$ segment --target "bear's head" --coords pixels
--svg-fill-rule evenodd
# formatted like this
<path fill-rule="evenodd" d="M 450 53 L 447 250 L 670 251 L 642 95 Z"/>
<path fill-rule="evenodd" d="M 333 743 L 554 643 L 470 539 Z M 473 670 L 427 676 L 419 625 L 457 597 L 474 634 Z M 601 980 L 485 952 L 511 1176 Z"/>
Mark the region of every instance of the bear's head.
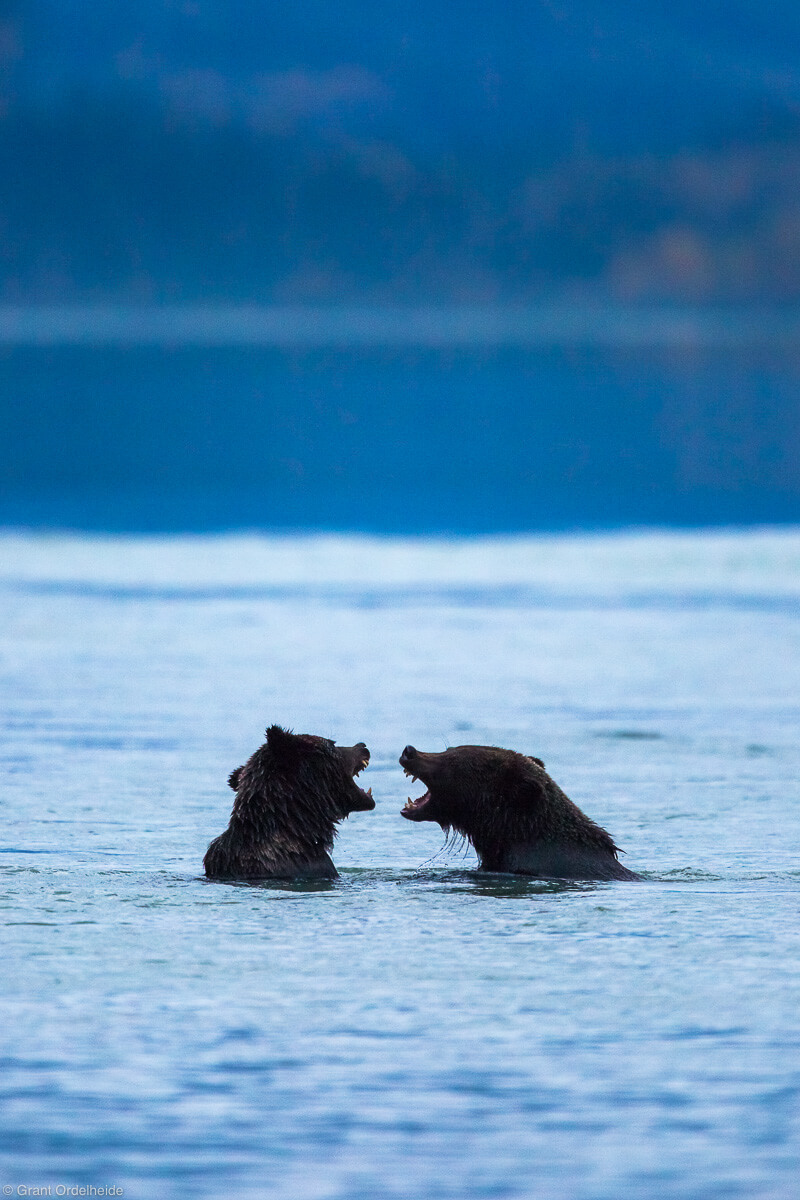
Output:
<path fill-rule="evenodd" d="M 401 814 L 410 821 L 436 821 L 448 834 L 452 831 L 469 839 L 484 863 L 502 863 L 511 847 L 554 845 L 589 848 L 594 852 L 616 856 L 617 849 L 609 833 L 593 822 L 569 799 L 547 773 L 540 759 L 497 747 L 475 746 L 451 747 L 440 753 L 422 753 L 407 745 L 399 760 L 407 775 L 423 781 L 428 791 L 416 800 L 409 799 Z"/>
<path fill-rule="evenodd" d="M 360 789 L 354 778 L 368 765 L 370 754 L 364 742 L 342 748 L 326 737 L 294 733 L 274 724 L 266 732 L 266 740 L 248 760 L 230 774 L 229 783 L 236 795 L 228 828 L 210 844 L 203 863 L 208 877 L 224 879 L 293 878 L 336 878 L 336 870 L 328 855 L 332 847 L 338 822 L 353 812 L 373 810 L 375 805 L 371 792 Z"/>
<path fill-rule="evenodd" d="M 409 745 L 404 750 L 399 760 L 407 776 L 421 780 L 428 790 L 415 801 L 410 798 L 401 812 L 406 819 L 414 821 L 434 821 L 447 830 L 453 829 L 471 838 L 476 827 L 484 824 L 512 800 L 512 795 L 525 783 L 524 756 L 494 747 L 474 746 L 457 746 L 438 753 L 424 753 Z"/>
<path fill-rule="evenodd" d="M 376 806 L 370 789 L 364 792 L 355 782 L 355 778 L 369 763 L 370 753 L 363 741 L 351 747 L 338 747 L 334 741 L 317 735 L 295 734 L 274 724 L 266 732 L 266 745 L 274 770 L 287 782 L 300 789 L 306 788 L 315 793 L 319 788 L 327 792 L 339 817 L 347 816 L 350 812 L 372 810 Z"/>
<path fill-rule="evenodd" d="M 369 763 L 370 753 L 363 741 L 351 747 L 339 747 L 331 739 L 309 734 L 296 734 L 274 724 L 266 730 L 266 742 L 244 765 L 232 773 L 229 782 L 237 793 L 234 811 L 257 807 L 281 823 L 290 826 L 300 821 L 304 824 L 334 823 L 353 812 L 374 810 L 375 802 L 371 793 L 360 788 L 354 779 Z"/>

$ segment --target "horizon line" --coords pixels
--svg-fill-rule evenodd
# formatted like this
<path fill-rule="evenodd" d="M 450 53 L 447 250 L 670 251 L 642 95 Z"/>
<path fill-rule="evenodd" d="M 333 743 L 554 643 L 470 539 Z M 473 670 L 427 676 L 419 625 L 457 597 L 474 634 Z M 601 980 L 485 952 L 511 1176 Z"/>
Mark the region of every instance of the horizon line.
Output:
<path fill-rule="evenodd" d="M 636 348 L 730 348 L 800 344 L 800 306 L 645 305 L 562 300 L 534 305 L 492 304 L 438 305 L 336 305 L 232 303 L 155 304 L 101 303 L 71 304 L 0 304 L 0 344 L 7 347 L 112 346 L 314 348 L 406 347 L 439 348 L 543 348 L 565 346 Z"/>

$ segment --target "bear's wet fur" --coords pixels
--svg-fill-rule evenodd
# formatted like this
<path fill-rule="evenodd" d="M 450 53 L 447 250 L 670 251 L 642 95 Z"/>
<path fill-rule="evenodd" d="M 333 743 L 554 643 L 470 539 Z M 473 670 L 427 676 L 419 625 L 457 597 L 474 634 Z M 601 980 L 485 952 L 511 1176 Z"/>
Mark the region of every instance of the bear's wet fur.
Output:
<path fill-rule="evenodd" d="M 371 794 L 358 787 L 354 777 L 368 765 L 370 754 L 363 742 L 351 747 L 340 747 L 328 739 L 312 735 L 296 734 L 275 724 L 266 730 L 266 742 L 241 766 L 232 772 L 228 781 L 236 796 L 228 828 L 209 845 L 204 860 L 205 874 L 211 879 L 246 880 L 277 878 L 337 878 L 337 872 L 330 856 L 338 821 L 356 811 L 369 811 L 376 806 Z"/>
<path fill-rule="evenodd" d="M 411 821 L 436 821 L 448 835 L 453 831 L 469 840 L 478 854 L 481 870 L 523 874 L 536 877 L 584 880 L 634 880 L 640 877 L 617 861 L 620 851 L 609 833 L 584 814 L 550 777 L 540 759 L 496 747 L 457 746 L 438 753 L 423 753 L 408 745 L 399 760 L 407 775 L 420 779 L 428 789 L 423 797 L 408 801 L 401 814 Z"/>

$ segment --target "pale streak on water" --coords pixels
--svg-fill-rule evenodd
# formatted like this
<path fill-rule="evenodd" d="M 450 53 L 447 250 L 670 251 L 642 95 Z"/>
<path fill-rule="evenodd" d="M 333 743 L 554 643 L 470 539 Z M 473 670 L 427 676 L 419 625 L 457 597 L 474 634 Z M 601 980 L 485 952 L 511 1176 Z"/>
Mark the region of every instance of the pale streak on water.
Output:
<path fill-rule="evenodd" d="M 0 1185 L 119 1185 L 128 1197 L 269 1197 L 273 1200 L 465 1200 L 474 1197 L 622 1200 L 788 1197 L 800 1195 L 800 698 L 800 532 L 789 530 L 692 534 L 648 533 L 449 542 L 243 536 L 146 540 L 8 534 L 0 537 L 0 678 L 2 810 L 0 918 L 3 924 Z M 397 814 L 409 790 L 396 758 L 406 741 L 430 750 L 461 742 L 490 742 L 540 754 L 570 795 L 611 830 L 645 883 L 557 885 L 475 873 L 472 856 L 440 855 L 437 829 L 406 824 Z M 226 823 L 231 797 L 224 780 L 274 722 L 370 745 L 377 811 L 350 819 L 336 844 L 340 880 L 319 886 L 207 884 L 199 875 L 204 846 Z"/>

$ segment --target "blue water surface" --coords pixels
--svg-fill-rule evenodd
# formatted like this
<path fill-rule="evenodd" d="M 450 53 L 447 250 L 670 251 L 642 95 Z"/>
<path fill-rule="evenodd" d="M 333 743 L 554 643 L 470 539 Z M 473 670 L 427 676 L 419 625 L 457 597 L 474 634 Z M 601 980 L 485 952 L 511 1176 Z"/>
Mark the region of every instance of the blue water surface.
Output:
<path fill-rule="evenodd" d="M 0 1185 L 13 1189 L 76 1184 L 123 1188 L 127 1197 L 267 1197 L 284 1200 L 534 1197 L 604 1200 L 800 1196 L 800 744 L 800 532 L 789 529 L 716 533 L 654 533 L 448 541 L 323 537 L 109 538 L 10 533 L 0 536 L 0 696 L 2 996 Z M 644 883 L 550 883 L 476 872 L 473 853 L 442 846 L 440 831 L 398 817 L 410 789 L 396 758 L 407 741 L 430 751 L 465 742 L 501 744 L 540 755 L 567 792 L 614 835 Z M 209 884 L 200 873 L 205 846 L 226 824 L 232 798 L 225 781 L 273 722 L 369 746 L 376 811 L 346 821 L 334 852 L 341 878 L 329 883 Z"/>

